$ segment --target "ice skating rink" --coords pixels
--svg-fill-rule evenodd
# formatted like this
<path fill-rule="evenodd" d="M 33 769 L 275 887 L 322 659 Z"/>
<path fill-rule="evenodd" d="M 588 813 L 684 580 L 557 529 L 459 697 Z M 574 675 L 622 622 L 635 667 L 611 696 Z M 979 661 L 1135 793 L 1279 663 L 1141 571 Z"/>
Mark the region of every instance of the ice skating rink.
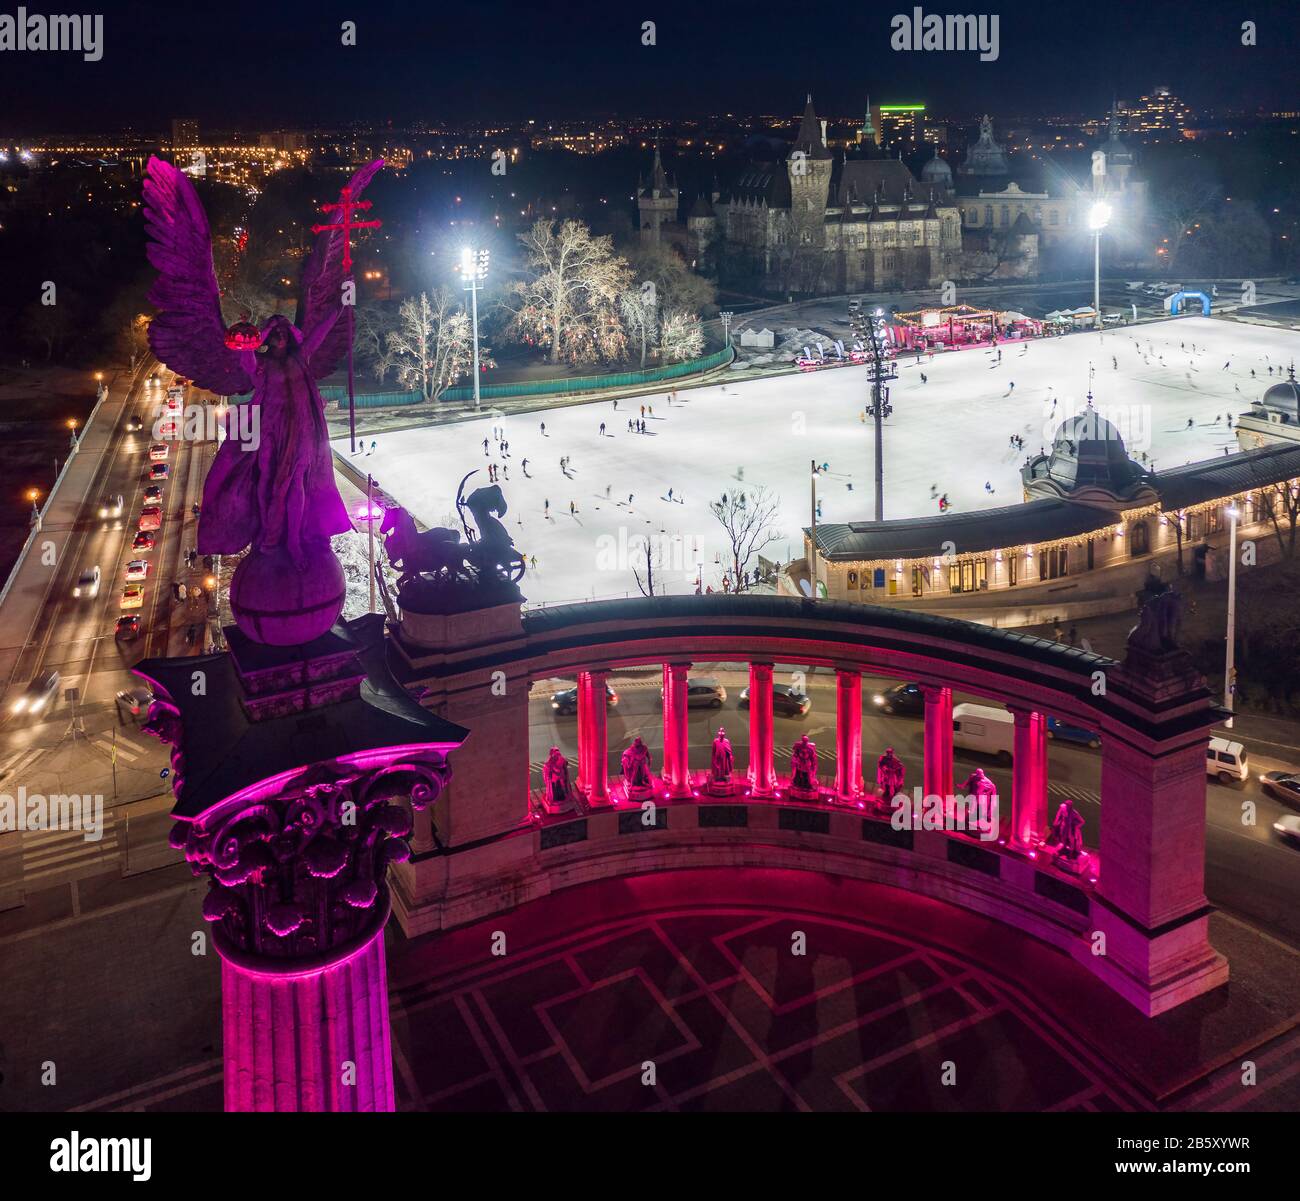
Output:
<path fill-rule="evenodd" d="M 817 485 L 823 523 L 873 518 L 873 427 L 861 417 L 869 389 L 864 368 L 849 367 L 683 391 L 671 407 L 666 394 L 576 406 L 376 436 L 377 449 L 354 460 L 427 526 L 448 523 L 460 477 L 477 467 L 465 490 L 488 484 L 488 463 L 509 469 L 498 478 L 510 508 L 504 519 L 522 553 L 538 561 L 522 583 L 530 603 L 547 603 L 639 594 L 633 577 L 638 535 L 658 535 L 659 581 L 672 593 L 692 592 L 699 558 L 705 584 L 721 584 L 728 544 L 708 505 L 726 489 L 765 489 L 780 498 L 779 537 L 762 553 L 780 562 L 802 554 L 802 530 L 810 521 L 810 463 L 829 464 Z M 983 349 L 954 352 L 917 364 L 913 356 L 900 356 L 885 431 L 885 519 L 936 514 L 932 485 L 960 512 L 1020 502 L 1019 469 L 1026 456 L 1049 446 L 1061 420 L 1083 409 L 1090 383 L 1097 408 L 1118 426 L 1134 459 L 1145 451 L 1157 471 L 1237 450 L 1226 416 L 1237 417 L 1300 354 L 1300 334 L 1189 316 L 1153 325 L 1002 345 L 1002 357 Z M 647 434 L 627 431 L 645 403 Z M 493 427 L 504 430 L 510 457 L 499 455 Z M 1011 434 L 1024 437 L 1025 451 L 1011 449 Z M 346 440 L 334 444 L 346 456 Z"/>

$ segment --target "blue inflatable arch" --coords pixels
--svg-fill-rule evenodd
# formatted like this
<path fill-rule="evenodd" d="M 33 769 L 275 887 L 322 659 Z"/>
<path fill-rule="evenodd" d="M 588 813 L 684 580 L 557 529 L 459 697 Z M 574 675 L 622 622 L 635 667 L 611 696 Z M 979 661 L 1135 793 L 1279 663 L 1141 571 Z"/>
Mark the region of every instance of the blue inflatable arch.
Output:
<path fill-rule="evenodd" d="M 1207 294 L 1202 292 L 1180 291 L 1169 299 L 1169 310 L 1172 315 L 1176 315 L 1180 313 L 1188 300 L 1200 300 L 1203 316 L 1211 315 L 1211 299 Z"/>

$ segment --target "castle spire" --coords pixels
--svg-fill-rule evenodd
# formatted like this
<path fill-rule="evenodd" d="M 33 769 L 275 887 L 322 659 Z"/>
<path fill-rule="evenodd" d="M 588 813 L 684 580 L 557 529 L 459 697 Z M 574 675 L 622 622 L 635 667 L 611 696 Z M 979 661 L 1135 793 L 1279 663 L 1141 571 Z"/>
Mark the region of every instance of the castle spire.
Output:
<path fill-rule="evenodd" d="M 822 127 L 813 107 L 811 93 L 808 93 L 806 106 L 792 152 L 802 152 L 808 160 L 829 160 L 832 156 L 826 145 Z"/>

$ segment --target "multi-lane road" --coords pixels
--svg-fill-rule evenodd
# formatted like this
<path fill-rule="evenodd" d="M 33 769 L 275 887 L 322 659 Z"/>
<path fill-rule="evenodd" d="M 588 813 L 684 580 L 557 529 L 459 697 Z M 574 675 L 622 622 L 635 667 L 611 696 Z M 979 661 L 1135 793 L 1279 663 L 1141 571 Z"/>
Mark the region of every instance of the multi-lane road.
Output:
<path fill-rule="evenodd" d="M 184 632 L 205 610 L 176 600 L 171 584 L 194 579 L 183 558 L 195 541 L 194 505 L 215 444 L 181 437 L 167 439 L 167 478 L 151 478 L 150 446 L 171 375 L 149 363 L 131 378 L 123 376 L 95 417 L 104 426 L 83 434 L 83 446 L 93 438 L 94 470 L 76 483 L 82 494 L 56 498 L 71 516 L 58 530 L 57 544 L 46 554 L 38 538 L 23 565 L 22 588 L 15 587 L 0 614 L 8 644 L 18 643 L 0 702 L 0 792 L 102 794 L 107 809 L 105 838 L 92 846 L 74 834 L 0 833 L 0 899 L 13 899 L 16 878 L 29 889 L 44 880 L 103 867 L 116 845 L 114 806 L 156 796 L 164 804 L 169 789 L 161 775 L 168 761 L 163 746 L 140 732 L 136 719 L 116 700 L 120 692 L 140 685 L 128 669 L 143 657 L 184 652 Z M 147 489 L 161 486 L 161 523 L 150 549 L 132 548 Z M 51 670 L 60 674 L 58 689 L 37 717 L 15 710 L 28 683 Z M 149 565 L 139 609 L 123 609 L 127 564 L 138 559 Z M 101 574 L 97 596 L 73 595 L 81 573 L 96 566 Z M 140 635 L 127 641 L 117 637 L 118 618 L 126 611 L 140 614 Z M 101 509 L 122 497 L 121 514 L 101 517 Z M 204 402 L 187 388 L 183 405 Z"/>

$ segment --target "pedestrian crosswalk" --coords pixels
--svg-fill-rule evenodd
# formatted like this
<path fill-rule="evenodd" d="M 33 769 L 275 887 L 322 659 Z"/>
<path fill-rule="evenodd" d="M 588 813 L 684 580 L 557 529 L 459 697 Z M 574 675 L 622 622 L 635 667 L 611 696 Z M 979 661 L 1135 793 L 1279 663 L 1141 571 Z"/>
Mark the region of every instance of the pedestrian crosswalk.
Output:
<path fill-rule="evenodd" d="M 1068 800 L 1087 802 L 1093 804 L 1100 804 L 1101 799 L 1098 791 L 1057 782 L 1049 782 L 1047 790 L 1049 796 L 1059 800 Z"/>
<path fill-rule="evenodd" d="M 115 756 L 118 763 L 131 764 L 147 755 L 153 747 L 142 741 L 138 741 L 119 733 L 115 737 L 111 731 L 92 737 L 91 744 L 105 756 L 111 759 Z"/>
<path fill-rule="evenodd" d="M 102 839 L 91 841 L 80 830 L 28 832 L 23 833 L 23 886 L 28 891 L 73 879 L 118 870 L 119 849 L 116 825 L 111 812 L 104 811 Z"/>
<path fill-rule="evenodd" d="M 0 786 L 10 781 L 22 781 L 28 771 L 44 754 L 48 748 L 36 747 L 13 752 L 0 759 Z"/>

